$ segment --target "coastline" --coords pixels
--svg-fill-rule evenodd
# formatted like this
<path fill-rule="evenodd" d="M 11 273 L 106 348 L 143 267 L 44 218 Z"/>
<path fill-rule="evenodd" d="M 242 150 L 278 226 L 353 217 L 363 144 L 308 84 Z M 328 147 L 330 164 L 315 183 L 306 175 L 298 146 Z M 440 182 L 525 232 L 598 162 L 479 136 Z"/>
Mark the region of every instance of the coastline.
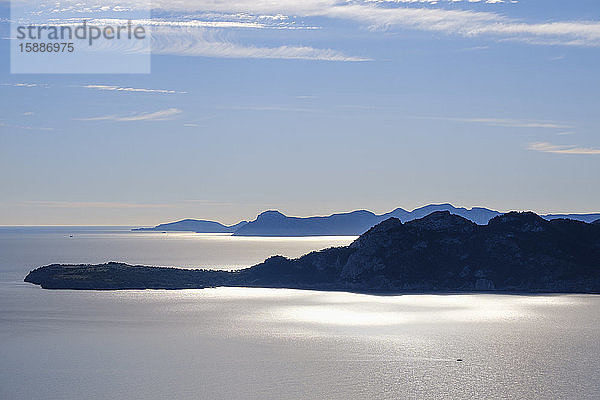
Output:
<path fill-rule="evenodd" d="M 48 290 L 81 290 L 104 291 L 141 290 L 173 290 L 202 289 L 223 287 L 281 289 L 327 292 L 344 292 L 377 296 L 424 295 L 456 295 L 479 294 L 522 295 L 568 295 L 575 294 L 598 295 L 600 291 L 594 290 L 566 290 L 559 288 L 501 288 L 475 289 L 471 287 L 457 288 L 447 288 L 423 287 L 419 288 L 383 287 L 368 287 L 358 284 L 345 283 L 310 284 L 298 282 L 263 283 L 250 281 L 243 274 L 250 271 L 253 267 L 230 271 L 150 266 L 130 265 L 122 263 L 111 262 L 106 264 L 53 264 L 37 268 L 29 272 L 24 281 Z M 137 273 L 145 274 L 145 280 L 141 279 Z M 189 278 L 187 282 L 182 282 L 182 277 Z M 133 280 L 128 272 L 134 274 Z"/>

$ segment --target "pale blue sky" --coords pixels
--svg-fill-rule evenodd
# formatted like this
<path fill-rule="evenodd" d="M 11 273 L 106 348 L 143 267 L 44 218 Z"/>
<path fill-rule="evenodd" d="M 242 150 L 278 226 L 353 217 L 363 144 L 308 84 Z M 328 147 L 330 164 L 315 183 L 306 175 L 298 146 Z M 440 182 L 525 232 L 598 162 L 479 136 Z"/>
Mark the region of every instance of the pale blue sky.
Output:
<path fill-rule="evenodd" d="M 432 202 L 450 202 L 458 206 L 485 206 L 503 211 L 514 209 L 544 212 L 600 212 L 600 116 L 600 4 L 596 1 L 522 0 L 518 2 L 396 2 L 277 1 L 273 2 L 184 0 L 176 7 L 156 0 L 153 18 L 164 23 L 156 32 L 151 75 L 10 75 L 8 3 L 1 4 L 0 127 L 0 225 L 37 224 L 152 224 L 187 217 L 216 219 L 228 223 L 251 218 L 264 209 L 276 208 L 290 215 L 310 215 L 364 208 L 383 213 L 399 206 L 410 209 Z"/>

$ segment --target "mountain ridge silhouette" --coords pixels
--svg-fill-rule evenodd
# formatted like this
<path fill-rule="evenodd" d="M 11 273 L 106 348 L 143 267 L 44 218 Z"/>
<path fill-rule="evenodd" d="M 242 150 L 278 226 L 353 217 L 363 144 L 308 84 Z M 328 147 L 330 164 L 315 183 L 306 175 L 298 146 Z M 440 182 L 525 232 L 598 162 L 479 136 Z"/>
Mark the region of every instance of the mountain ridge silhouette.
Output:
<path fill-rule="evenodd" d="M 326 216 L 296 217 L 287 215 L 277 210 L 268 210 L 261 213 L 252 221 L 242 221 L 234 225 L 228 226 L 215 221 L 188 219 L 158 225 L 154 227 L 134 228 L 133 231 L 181 231 L 203 233 L 230 233 L 236 236 L 270 236 L 274 237 L 315 236 L 359 236 L 375 225 L 391 217 L 398 218 L 401 222 L 406 222 L 424 217 L 436 211 L 447 211 L 454 215 L 460 216 L 480 225 L 486 225 L 488 221 L 503 213 L 483 207 L 466 208 L 454 206 L 448 203 L 441 204 L 431 204 L 408 211 L 402 208 L 397 208 L 389 212 L 379 215 L 367 210 L 358 210 L 333 214 Z M 550 214 L 541 217 L 548 220 L 566 218 L 590 223 L 600 218 L 600 213 L 595 214 Z"/>

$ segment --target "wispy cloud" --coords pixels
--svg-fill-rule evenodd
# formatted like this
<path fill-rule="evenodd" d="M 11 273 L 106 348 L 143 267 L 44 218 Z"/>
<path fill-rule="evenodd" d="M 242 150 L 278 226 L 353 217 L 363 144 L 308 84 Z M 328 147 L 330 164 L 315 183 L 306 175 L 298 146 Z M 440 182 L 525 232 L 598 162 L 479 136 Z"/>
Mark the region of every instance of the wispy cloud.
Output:
<path fill-rule="evenodd" d="M 257 1 L 253 0 L 188 0 L 182 1 L 156 0 L 151 3 L 155 17 L 144 22 L 152 28 L 154 54 L 161 54 L 231 58 L 295 59 L 333 61 L 367 61 L 369 56 L 348 55 L 338 49 L 284 43 L 266 46 L 262 43 L 245 44 L 226 38 L 213 37 L 223 30 L 236 32 L 260 29 L 313 29 L 318 27 L 304 25 L 304 21 L 317 17 L 321 24 L 329 24 L 333 20 L 342 20 L 373 30 L 415 30 L 469 38 L 476 37 L 498 41 L 516 41 L 536 45 L 586 46 L 600 47 L 600 20 L 561 20 L 538 22 L 512 18 L 497 12 L 468 9 L 471 3 L 486 4 L 493 8 L 496 3 L 513 3 L 513 1 L 489 0 L 307 0 L 302 1 L 290 0 Z M 98 8 L 89 7 L 78 0 L 60 1 L 59 10 L 54 10 L 54 4 L 46 6 L 52 12 L 67 10 L 74 13 L 79 7 L 87 12 L 118 8 L 127 9 L 147 9 L 147 1 L 133 0 L 125 4 L 120 0 L 107 0 Z M 448 8 L 448 4 L 461 4 L 464 9 Z"/>
<path fill-rule="evenodd" d="M 479 123 L 492 126 L 506 127 L 527 128 L 557 129 L 568 129 L 573 127 L 550 121 L 541 121 L 521 119 L 511 119 L 489 118 L 457 118 L 456 120 L 464 122 Z"/>
<path fill-rule="evenodd" d="M 445 8 L 443 3 L 458 3 L 454 1 L 431 1 L 395 0 L 390 2 L 351 0 L 343 2 L 336 0 L 307 0 L 303 1 L 289 0 L 260 1 L 248 0 L 189 0 L 180 2 L 157 0 L 153 2 L 153 9 L 185 15 L 195 12 L 223 14 L 230 16 L 254 16 L 250 21 L 256 23 L 256 17 L 262 15 L 279 15 L 287 21 L 301 21 L 306 17 L 322 17 L 352 21 L 369 27 L 374 30 L 386 30 L 396 28 L 438 32 L 468 37 L 485 36 L 502 40 L 512 40 L 535 44 L 555 44 L 575 46 L 600 46 L 600 22 L 595 20 L 553 21 L 540 23 L 511 18 L 497 12 L 449 9 Z M 500 3 L 496 0 L 480 1 L 469 0 L 460 2 L 466 6 L 472 3 L 491 4 Z M 426 7 L 419 7 L 417 3 L 427 3 Z"/>
<path fill-rule="evenodd" d="M 600 155 L 600 148 L 596 148 L 582 147 L 575 145 L 555 145 L 550 143 L 544 142 L 537 142 L 529 144 L 527 148 L 528 150 L 547 153 L 563 154 L 580 155 Z"/>
<path fill-rule="evenodd" d="M 121 117 L 116 120 L 120 121 L 160 121 L 170 119 L 182 112 L 180 109 L 174 108 L 169 108 L 169 109 L 148 113 L 144 113 L 132 116 L 125 117 Z"/>
<path fill-rule="evenodd" d="M 242 19 L 238 21 L 206 21 L 194 19 L 190 20 L 188 16 L 172 16 L 173 20 L 159 19 L 139 19 L 129 20 L 96 18 L 87 22 L 98 26 L 113 25 L 126 25 L 130 20 L 132 24 L 146 26 L 152 34 L 152 53 L 162 55 L 199 56 L 221 58 L 291 59 L 344 62 L 372 61 L 367 57 L 348 55 L 338 50 L 330 48 L 319 48 L 307 45 L 294 45 L 284 44 L 277 46 L 265 46 L 240 43 L 231 39 L 225 32 L 241 28 L 268 29 L 291 29 L 295 30 L 318 29 L 318 27 L 299 26 L 293 22 L 280 22 L 291 18 L 286 16 L 277 16 L 263 15 L 253 16 L 243 13 L 227 14 L 229 18 Z M 111 85 L 88 85 L 92 89 L 136 92 L 175 93 L 174 91 L 130 88 L 122 88 Z M 53 22 L 54 25 L 75 25 L 81 23 L 76 19 L 67 19 Z M 146 49 L 128 49 L 133 52 Z"/>
<path fill-rule="evenodd" d="M 0 83 L 0 86 L 11 87 L 21 87 L 25 88 L 42 87 L 46 88 L 50 85 L 45 84 L 33 83 Z"/>
<path fill-rule="evenodd" d="M 425 119 L 440 120 L 451 121 L 480 124 L 499 127 L 526 128 L 551 129 L 557 129 L 564 130 L 573 129 L 573 126 L 555 121 L 536 120 L 513 118 L 498 118 L 476 117 L 419 117 Z"/>
<path fill-rule="evenodd" d="M 123 87 L 111 85 L 89 84 L 91 85 L 84 85 L 83 88 L 93 89 L 103 91 L 129 92 L 138 93 L 147 93 L 170 94 L 186 94 L 189 92 L 183 91 L 172 90 L 162 89 L 138 88 L 128 87 Z"/>
<path fill-rule="evenodd" d="M 522 41 L 533 44 L 555 44 L 577 46 L 600 46 L 600 22 L 594 21 L 561 21 L 542 23 L 530 23 L 518 21 L 493 12 L 478 12 L 467 10 L 454 10 L 400 7 L 394 8 L 386 8 L 362 5 L 349 5 L 345 6 L 330 7 L 327 11 L 327 15 L 336 18 L 347 19 L 369 24 L 372 29 L 379 29 L 386 30 L 395 27 L 408 28 L 427 31 L 441 32 L 469 37 L 480 36 L 488 36 L 506 40 Z"/>
<path fill-rule="evenodd" d="M 200 28 L 237 28 L 260 29 L 275 29 L 298 30 L 307 30 L 320 29 L 319 27 L 311 26 L 298 25 L 292 22 L 287 22 L 292 18 L 285 16 L 281 16 L 281 20 L 271 16 L 254 16 L 246 14 L 226 14 L 227 20 L 210 20 L 184 17 L 184 19 L 171 20 L 162 18 L 157 18 L 145 20 L 136 20 L 135 23 L 155 28 L 160 27 Z M 93 21 L 112 23 L 112 24 L 120 22 L 119 20 L 104 20 L 98 19 Z"/>
<path fill-rule="evenodd" d="M 466 52 L 470 52 L 481 51 L 490 49 L 490 47 L 488 46 L 476 46 L 472 47 L 464 48 L 457 51 Z"/>
<path fill-rule="evenodd" d="M 114 121 L 119 122 L 142 121 L 162 121 L 171 119 L 183 112 L 179 109 L 175 108 L 171 108 L 154 112 L 141 113 L 133 115 L 127 116 L 123 116 L 109 115 L 85 118 L 77 119 L 83 121 Z"/>
<path fill-rule="evenodd" d="M 116 85 L 96 84 L 87 84 L 89 85 L 77 86 L 68 86 L 71 87 L 78 87 L 102 91 L 132 92 L 135 93 L 147 93 L 170 94 L 187 94 L 187 91 L 183 91 L 164 89 L 144 88 L 124 87 Z M 50 84 L 38 83 L 28 83 L 24 82 L 22 83 L 0 83 L 0 86 L 9 87 L 32 88 L 49 88 Z M 53 87 L 62 86 L 60 85 L 53 85 Z"/>
<path fill-rule="evenodd" d="M 153 18 L 135 20 L 135 23 L 153 27 L 164 26 L 191 27 L 220 28 L 263 29 L 283 29 L 294 30 L 319 29 L 319 27 L 305 25 L 299 22 L 294 18 L 280 13 L 272 15 L 261 13 L 241 12 L 204 11 L 203 5 L 195 5 L 188 2 L 183 2 L 178 5 L 168 4 L 168 9 L 165 13 L 165 4 L 159 4 L 152 10 Z M 113 25 L 121 22 L 117 13 L 112 13 L 108 10 L 86 8 L 79 2 L 68 8 L 61 7 L 55 8 L 41 5 L 38 13 L 47 13 L 57 15 L 65 13 L 77 12 L 94 15 L 97 17 L 88 19 L 88 23 L 97 25 L 108 24 Z M 135 10 L 146 9 L 151 4 L 145 0 L 136 5 L 130 3 Z M 75 18 L 67 18 L 59 22 L 65 24 L 79 23 L 81 19 Z M 108 13 L 114 17 L 101 18 Z M 174 11 L 182 12 L 175 15 Z M 256 9 L 261 9 L 258 3 Z"/>
<path fill-rule="evenodd" d="M 325 49 L 308 46 L 295 46 L 285 45 L 274 47 L 265 47 L 235 43 L 228 38 L 223 36 L 221 31 L 198 28 L 186 28 L 161 27 L 153 29 L 153 54 L 161 54 L 214 57 L 221 58 L 249 58 L 272 59 L 295 59 L 350 62 L 369 61 L 370 59 L 364 57 L 350 56 L 333 49 Z"/>

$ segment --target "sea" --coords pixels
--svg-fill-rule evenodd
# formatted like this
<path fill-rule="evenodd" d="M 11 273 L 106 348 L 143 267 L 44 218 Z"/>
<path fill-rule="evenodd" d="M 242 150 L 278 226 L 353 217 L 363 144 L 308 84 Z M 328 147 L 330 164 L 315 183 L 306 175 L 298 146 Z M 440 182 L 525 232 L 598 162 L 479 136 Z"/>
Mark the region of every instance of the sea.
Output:
<path fill-rule="evenodd" d="M 118 261 L 136 264 L 190 268 L 236 269 L 251 266 L 274 254 L 296 257 L 309 251 L 350 244 L 356 237 L 265 238 L 238 237 L 222 234 L 131 232 L 129 227 L 0 227 L 0 399 L 370 399 L 600 399 L 600 297 L 592 295 L 414 294 L 369 295 L 356 293 L 246 288 L 215 288 L 199 290 L 170 290 L 100 291 L 43 290 L 22 280 L 32 268 L 52 263 L 94 263 Z"/>

